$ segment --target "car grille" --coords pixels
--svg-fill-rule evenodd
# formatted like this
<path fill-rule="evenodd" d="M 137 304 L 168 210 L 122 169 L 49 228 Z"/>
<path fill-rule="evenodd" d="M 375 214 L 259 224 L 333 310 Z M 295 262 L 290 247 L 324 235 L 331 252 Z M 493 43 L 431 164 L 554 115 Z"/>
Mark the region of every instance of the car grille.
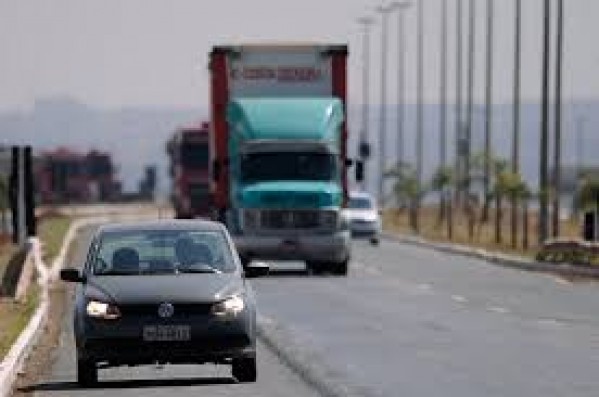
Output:
<path fill-rule="evenodd" d="M 123 316 L 129 316 L 158 317 L 158 308 L 159 304 L 139 304 L 135 305 L 130 305 L 118 306 Z M 174 313 L 173 317 L 186 317 L 196 315 L 205 315 L 210 314 L 212 306 L 211 304 L 174 304 Z"/>

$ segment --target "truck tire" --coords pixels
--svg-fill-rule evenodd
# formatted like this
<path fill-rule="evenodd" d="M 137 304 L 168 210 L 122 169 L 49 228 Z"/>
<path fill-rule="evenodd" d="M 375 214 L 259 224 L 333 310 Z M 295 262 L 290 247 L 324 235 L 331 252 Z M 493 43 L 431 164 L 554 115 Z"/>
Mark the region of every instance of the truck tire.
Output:
<path fill-rule="evenodd" d="M 346 276 L 348 272 L 348 267 L 349 259 L 347 259 L 341 262 L 334 262 L 330 264 L 329 268 L 331 272 L 333 275 L 342 276 Z"/>
<path fill-rule="evenodd" d="M 233 359 L 232 364 L 232 375 L 237 381 L 241 383 L 245 383 L 256 382 L 257 376 L 256 357 L 245 357 L 243 358 L 239 358 Z"/>

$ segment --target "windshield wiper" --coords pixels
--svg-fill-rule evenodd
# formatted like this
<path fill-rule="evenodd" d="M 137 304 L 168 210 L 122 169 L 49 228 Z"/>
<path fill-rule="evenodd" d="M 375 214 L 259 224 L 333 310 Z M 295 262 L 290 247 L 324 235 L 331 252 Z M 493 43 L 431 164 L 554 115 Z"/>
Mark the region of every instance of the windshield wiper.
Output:
<path fill-rule="evenodd" d="M 177 270 L 180 273 L 213 273 L 220 274 L 223 272 L 222 271 L 209 265 L 205 264 L 194 264 L 188 267 L 178 267 Z"/>

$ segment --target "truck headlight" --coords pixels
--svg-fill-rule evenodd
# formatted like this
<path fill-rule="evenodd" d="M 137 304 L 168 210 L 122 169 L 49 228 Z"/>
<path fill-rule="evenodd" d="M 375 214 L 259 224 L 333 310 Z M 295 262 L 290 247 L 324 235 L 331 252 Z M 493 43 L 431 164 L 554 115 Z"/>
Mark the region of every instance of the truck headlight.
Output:
<path fill-rule="evenodd" d="M 115 320 L 121 317 L 121 313 L 118 307 L 115 305 L 108 303 L 94 300 L 90 300 L 86 306 L 86 314 L 90 317 L 108 320 Z"/>
<path fill-rule="evenodd" d="M 240 296 L 235 295 L 230 297 L 225 300 L 220 302 L 213 305 L 212 309 L 212 313 L 216 316 L 226 318 L 231 318 L 236 316 L 244 310 L 245 304 L 243 298 Z"/>

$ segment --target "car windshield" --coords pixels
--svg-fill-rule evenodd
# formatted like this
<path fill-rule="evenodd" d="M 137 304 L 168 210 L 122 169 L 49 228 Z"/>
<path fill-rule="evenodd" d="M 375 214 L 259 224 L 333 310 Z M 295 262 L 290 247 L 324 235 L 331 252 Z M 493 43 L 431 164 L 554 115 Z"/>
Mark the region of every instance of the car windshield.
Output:
<path fill-rule="evenodd" d="M 228 241 L 221 231 L 212 231 L 170 230 L 166 231 L 146 230 L 124 231 L 104 232 L 98 239 L 89 265 L 93 275 L 142 275 L 185 273 L 229 273 L 234 271 L 236 267 Z"/>
<path fill-rule="evenodd" d="M 373 207 L 372 202 L 369 198 L 365 197 L 351 197 L 349 201 L 348 206 L 349 208 L 354 209 L 372 209 Z"/>
<path fill-rule="evenodd" d="M 262 181 L 293 180 L 328 181 L 335 180 L 337 173 L 337 163 L 335 155 L 328 153 L 292 152 L 285 153 L 257 153 L 245 155 L 241 161 L 241 173 L 242 181 L 246 183 Z"/>
<path fill-rule="evenodd" d="M 208 143 L 184 143 L 181 148 L 181 162 L 184 167 L 192 168 L 196 168 L 200 169 L 207 168 L 209 161 L 209 152 Z"/>

